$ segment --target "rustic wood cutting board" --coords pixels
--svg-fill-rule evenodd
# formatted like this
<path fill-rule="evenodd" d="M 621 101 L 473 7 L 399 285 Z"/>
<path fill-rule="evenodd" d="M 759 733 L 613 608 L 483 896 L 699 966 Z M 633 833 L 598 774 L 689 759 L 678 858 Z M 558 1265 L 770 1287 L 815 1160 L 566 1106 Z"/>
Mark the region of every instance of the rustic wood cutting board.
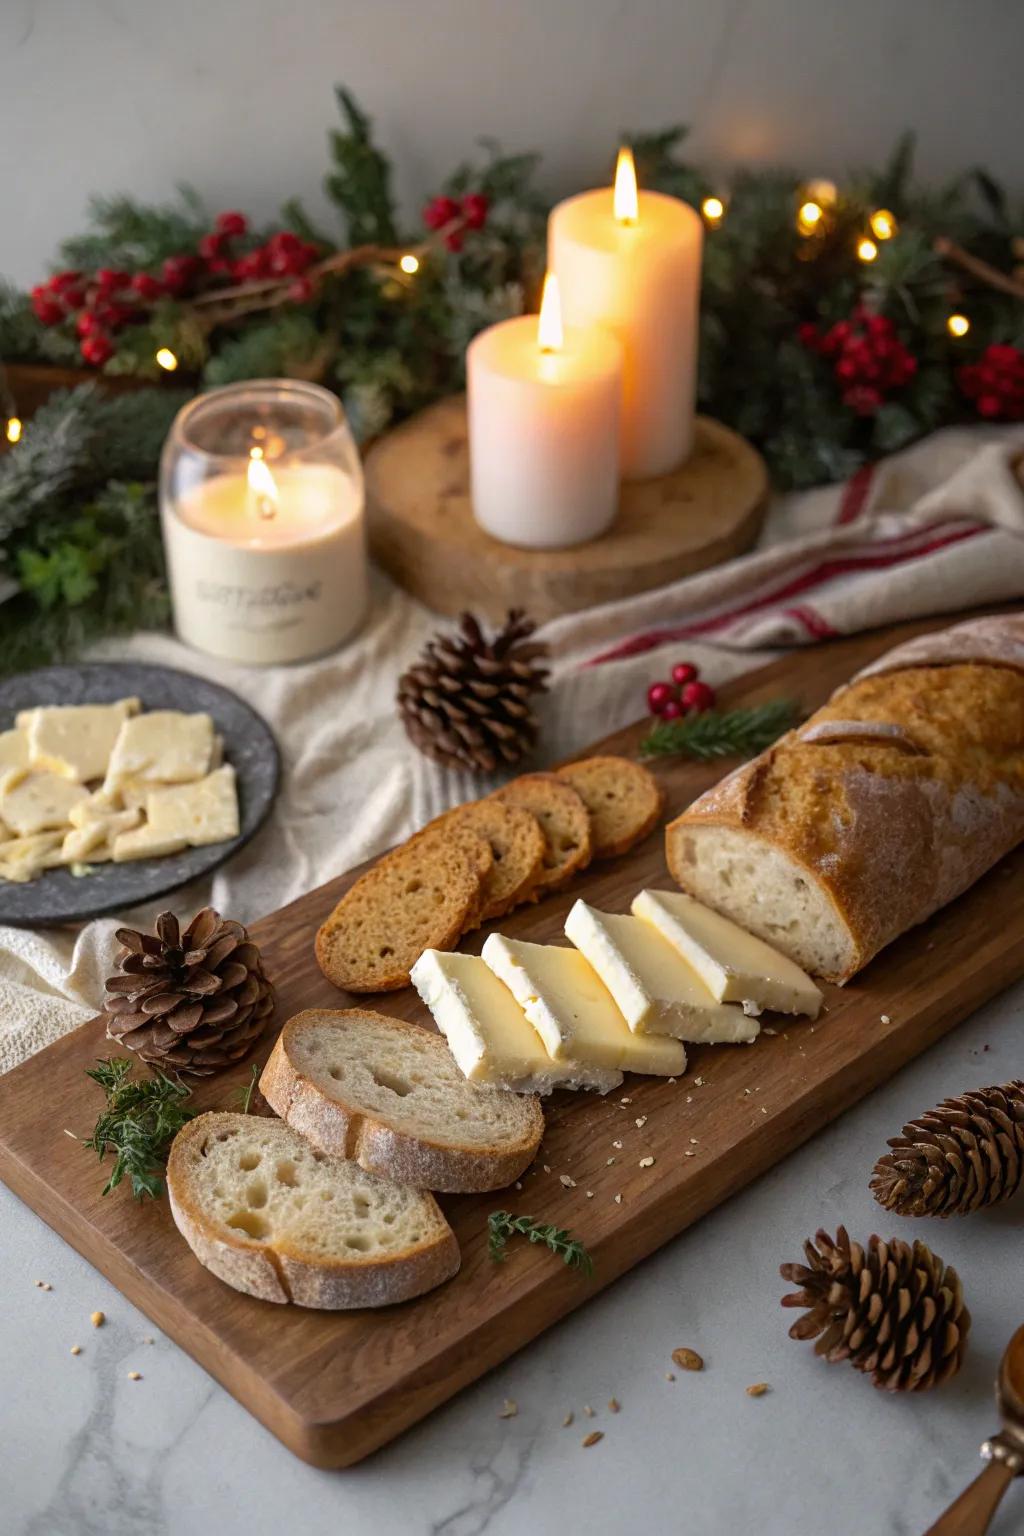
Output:
<path fill-rule="evenodd" d="M 766 1020 L 780 1031 L 749 1047 L 693 1048 L 684 1082 L 632 1077 L 608 1098 L 563 1094 L 548 1104 L 546 1141 L 521 1190 L 442 1199 L 462 1246 L 462 1272 L 427 1297 L 388 1309 L 336 1315 L 279 1307 L 237 1294 L 200 1267 L 174 1229 L 165 1200 L 135 1205 L 124 1188 L 102 1199 L 102 1169 L 63 1129 L 89 1134 L 100 1096 L 82 1074 L 97 1056 L 114 1053 L 97 1019 L 0 1079 L 0 1177 L 296 1453 L 319 1467 L 346 1467 L 384 1444 L 782 1158 L 1024 971 L 1024 847 L 958 901 L 890 948 L 845 989 L 827 988 L 827 1011 L 817 1023 Z M 313 935 L 352 875 L 309 894 L 254 926 L 279 989 L 280 1021 L 304 1007 L 348 1005 L 317 971 L 312 952 Z M 723 691 L 723 703 L 753 702 L 785 691 L 812 709 L 840 682 L 899 638 L 935 626 L 918 624 L 824 646 L 789 657 Z M 568 891 L 502 921 L 503 931 L 530 939 L 558 941 L 566 912 L 578 894 L 609 910 L 622 910 L 643 884 L 669 885 L 658 832 L 632 854 L 584 872 Z M 504 1265 L 487 1257 L 486 1215 L 503 1206 L 572 1228 L 595 1254 L 596 1274 L 591 1282 L 536 1246 L 513 1246 Z M 656 767 L 673 815 L 721 774 L 723 766 L 673 762 Z M 196 1090 L 198 1107 L 230 1107 L 250 1068 L 246 1064 Z M 425 1024 L 429 1019 L 413 992 L 372 999 L 386 1012 Z M 601 749 L 632 752 L 645 728 L 638 725 L 601 743 Z M 863 1148 L 864 1180 L 880 1147 Z"/>

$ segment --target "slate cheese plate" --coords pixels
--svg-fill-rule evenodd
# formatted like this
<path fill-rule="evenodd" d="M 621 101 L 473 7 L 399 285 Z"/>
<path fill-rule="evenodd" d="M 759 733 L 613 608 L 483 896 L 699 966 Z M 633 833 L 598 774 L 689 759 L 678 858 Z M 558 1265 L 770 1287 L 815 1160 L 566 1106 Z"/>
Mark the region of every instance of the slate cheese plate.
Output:
<path fill-rule="evenodd" d="M 236 769 L 241 829 L 236 839 L 183 851 L 176 855 L 121 864 L 99 863 L 88 876 L 73 876 L 68 868 L 53 869 L 24 884 L 0 881 L 0 923 L 34 927 L 79 922 L 146 902 L 210 872 L 225 862 L 256 832 L 271 808 L 278 787 L 280 763 L 276 742 L 264 720 L 235 694 L 200 677 L 166 667 L 138 663 L 94 664 L 52 666 L 0 680 L 0 729 L 10 729 L 18 712 L 31 706 L 104 703 L 127 697 L 139 697 L 144 710 L 165 709 L 209 713 L 224 742 L 224 759 Z"/>

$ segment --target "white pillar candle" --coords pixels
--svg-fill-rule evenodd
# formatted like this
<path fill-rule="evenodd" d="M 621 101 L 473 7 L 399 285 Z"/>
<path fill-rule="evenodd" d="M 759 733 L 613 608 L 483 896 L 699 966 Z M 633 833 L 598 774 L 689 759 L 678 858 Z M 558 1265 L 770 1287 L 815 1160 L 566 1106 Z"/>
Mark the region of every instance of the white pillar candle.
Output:
<path fill-rule="evenodd" d="M 472 506 L 476 520 L 485 531 L 505 543 L 528 548 L 564 548 L 596 538 L 612 524 L 618 508 L 618 443 L 622 361 L 620 344 L 602 328 L 562 328 L 556 284 L 548 278 L 540 316 L 522 316 L 493 326 L 476 337 L 466 353 Z"/>
<path fill-rule="evenodd" d="M 651 191 L 637 192 L 631 154 L 621 153 L 615 187 L 583 193 L 556 205 L 549 222 L 548 265 L 559 280 L 566 322 L 579 327 L 602 323 L 621 340 L 624 357 L 621 463 L 622 476 L 631 480 L 669 473 L 680 466 L 692 449 L 701 257 L 703 232 L 699 214 L 678 199 Z"/>

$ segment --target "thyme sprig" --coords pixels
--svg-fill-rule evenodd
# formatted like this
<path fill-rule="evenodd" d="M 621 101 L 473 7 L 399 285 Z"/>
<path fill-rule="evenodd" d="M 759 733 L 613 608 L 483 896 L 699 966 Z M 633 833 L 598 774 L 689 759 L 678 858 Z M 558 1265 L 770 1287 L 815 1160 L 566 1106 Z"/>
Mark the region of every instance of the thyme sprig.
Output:
<path fill-rule="evenodd" d="M 503 1262 L 507 1256 L 504 1251 L 508 1238 L 518 1235 L 526 1237 L 530 1243 L 542 1243 L 560 1257 L 568 1267 L 580 1270 L 588 1276 L 592 1276 L 594 1267 L 592 1257 L 580 1239 L 573 1237 L 569 1230 L 558 1228 L 552 1224 L 545 1224 L 531 1217 L 515 1215 L 508 1211 L 500 1210 L 491 1213 L 488 1219 L 489 1255 L 494 1262 Z"/>
<path fill-rule="evenodd" d="M 132 1062 L 124 1058 L 102 1059 L 85 1074 L 104 1090 L 107 1106 L 98 1118 L 93 1133 L 82 1145 L 96 1152 L 101 1162 L 111 1153 L 115 1161 L 103 1193 L 107 1195 L 128 1176 L 135 1199 L 159 1197 L 163 1191 L 163 1171 L 170 1142 L 194 1114 L 183 1106 L 192 1091 L 184 1084 L 156 1070 L 151 1078 L 132 1078 Z"/>
<path fill-rule="evenodd" d="M 801 712 L 794 700 L 779 697 L 761 704 L 727 711 L 709 710 L 657 724 L 639 746 L 640 756 L 645 758 L 682 755 L 703 761 L 732 756 L 751 757 L 773 744 L 780 736 L 800 722 Z"/>

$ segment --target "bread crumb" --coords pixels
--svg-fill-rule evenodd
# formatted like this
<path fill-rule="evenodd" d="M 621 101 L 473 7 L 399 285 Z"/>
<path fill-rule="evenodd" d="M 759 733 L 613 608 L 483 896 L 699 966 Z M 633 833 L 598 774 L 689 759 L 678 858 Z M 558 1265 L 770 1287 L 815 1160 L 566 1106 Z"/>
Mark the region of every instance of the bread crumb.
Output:
<path fill-rule="evenodd" d="M 648 1117 L 645 1115 L 635 1118 L 635 1124 L 638 1129 L 642 1129 L 647 1122 Z"/>
<path fill-rule="evenodd" d="M 613 1140 L 612 1144 L 614 1148 L 618 1150 L 622 1149 L 623 1144 L 621 1140 Z"/>
<path fill-rule="evenodd" d="M 565 1188 L 577 1188 L 576 1181 L 566 1174 L 561 1174 L 559 1177 L 559 1181 Z"/>
<path fill-rule="evenodd" d="M 574 1421 L 574 1413 L 570 1410 L 563 1419 L 562 1423 L 562 1427 L 570 1427 Z"/>
<path fill-rule="evenodd" d="M 581 1442 L 583 1448 L 588 1448 L 596 1444 L 604 1438 L 603 1432 L 594 1430 L 587 1434 Z"/>
<path fill-rule="evenodd" d="M 82 1352 L 81 1345 L 76 1344 L 70 1347 L 70 1353 L 74 1356 L 79 1356 Z"/>
<path fill-rule="evenodd" d="M 620 1103 L 625 1106 L 631 1105 L 632 1099 L 629 1097 L 624 1097 L 620 1099 Z"/>
<path fill-rule="evenodd" d="M 704 1359 L 695 1351 L 686 1347 L 680 1347 L 672 1350 L 672 1361 L 682 1369 L 690 1371 L 701 1371 L 704 1367 Z"/>
<path fill-rule="evenodd" d="M 677 1080 L 675 1077 L 669 1077 L 667 1081 L 670 1084 L 675 1084 Z"/>
<path fill-rule="evenodd" d="M 52 1292 L 52 1285 L 47 1282 L 40 1282 L 40 1288 L 45 1292 Z"/>
<path fill-rule="evenodd" d="M 622 1200 L 622 1196 L 621 1193 L 617 1193 L 614 1197 L 614 1203 L 621 1204 Z"/>
<path fill-rule="evenodd" d="M 891 1017 L 887 1014 L 884 1013 L 880 1015 L 880 1022 L 886 1025 L 891 1024 Z"/>
<path fill-rule="evenodd" d="M 141 1374 L 137 1371 L 133 1371 L 128 1373 L 128 1379 L 132 1381 L 137 1381 L 142 1379 Z"/>
<path fill-rule="evenodd" d="M 550 1165 L 544 1164 L 543 1167 L 543 1171 L 548 1174 L 551 1174 L 552 1170 Z"/>
<path fill-rule="evenodd" d="M 677 1379 L 674 1373 L 670 1372 L 665 1372 L 665 1379 L 668 1381 L 673 1382 Z"/>
<path fill-rule="evenodd" d="M 654 1165 L 655 1159 L 653 1156 L 645 1156 L 639 1160 L 639 1168 L 647 1168 Z"/>
<path fill-rule="evenodd" d="M 591 1199 L 589 1198 L 594 1198 L 594 1191 L 590 1190 L 586 1190 L 586 1198 Z"/>
<path fill-rule="evenodd" d="M 94 1311 L 90 1317 L 90 1322 L 94 1328 L 99 1328 L 106 1322 L 105 1315 L 102 1311 Z"/>
<path fill-rule="evenodd" d="M 767 1393 L 770 1389 L 768 1383 L 764 1382 L 760 1382 L 746 1387 L 746 1395 L 753 1397 L 759 1397 Z"/>
<path fill-rule="evenodd" d="M 502 1407 L 498 1415 L 499 1418 L 506 1419 L 517 1416 L 518 1412 L 518 1405 L 515 1400 L 505 1399 Z"/>
<path fill-rule="evenodd" d="M 696 1154 L 692 1149 L 688 1149 L 684 1151 L 684 1156 L 689 1158 L 695 1156 Z"/>
<path fill-rule="evenodd" d="M 692 1136 L 688 1138 L 691 1145 L 695 1145 L 699 1144 L 699 1138 Z"/>
<path fill-rule="evenodd" d="M 585 1404 L 582 1411 L 587 1418 L 593 1418 L 595 1415 L 595 1411 L 589 1404 Z"/>
<path fill-rule="evenodd" d="M 154 1337 L 150 1336 L 145 1336 L 142 1342 L 146 1345 L 154 1345 L 155 1341 Z"/>
<path fill-rule="evenodd" d="M 606 1166 L 610 1166 L 614 1164 L 616 1160 L 614 1156 L 607 1158 L 606 1162 Z"/>
<path fill-rule="evenodd" d="M 704 1086 L 704 1080 L 703 1076 L 696 1076 L 693 1081 L 693 1085 L 696 1087 Z"/>
<path fill-rule="evenodd" d="M 607 1408 L 611 1413 L 616 1414 L 620 1411 L 620 1404 L 616 1398 L 613 1397 L 608 1400 Z"/>

